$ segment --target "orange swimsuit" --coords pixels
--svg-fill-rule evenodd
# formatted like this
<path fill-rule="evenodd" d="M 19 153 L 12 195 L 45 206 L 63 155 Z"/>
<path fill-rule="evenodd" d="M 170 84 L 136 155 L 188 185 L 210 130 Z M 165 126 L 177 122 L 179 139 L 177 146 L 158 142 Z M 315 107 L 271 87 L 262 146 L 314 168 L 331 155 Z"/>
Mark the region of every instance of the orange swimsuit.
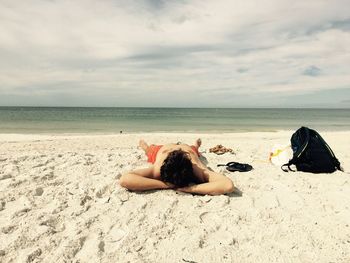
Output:
<path fill-rule="evenodd" d="M 148 162 L 154 164 L 157 156 L 157 154 L 160 149 L 163 145 L 152 145 L 154 144 L 150 145 L 146 154 L 146 155 L 148 158 Z M 197 148 L 194 146 L 190 146 L 195 153 L 199 156 L 201 156 L 200 155 Z"/>

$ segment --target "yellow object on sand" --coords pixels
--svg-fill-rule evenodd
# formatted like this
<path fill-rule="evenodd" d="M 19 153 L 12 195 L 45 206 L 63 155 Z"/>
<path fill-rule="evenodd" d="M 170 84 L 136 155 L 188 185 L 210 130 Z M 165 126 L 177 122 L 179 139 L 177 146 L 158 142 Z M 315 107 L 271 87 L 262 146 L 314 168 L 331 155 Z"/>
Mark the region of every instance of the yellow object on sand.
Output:
<path fill-rule="evenodd" d="M 290 145 L 284 146 L 279 145 L 275 145 L 272 149 L 270 153 L 269 159 L 272 164 L 277 165 L 282 165 L 288 162 L 292 155 L 292 153 Z"/>

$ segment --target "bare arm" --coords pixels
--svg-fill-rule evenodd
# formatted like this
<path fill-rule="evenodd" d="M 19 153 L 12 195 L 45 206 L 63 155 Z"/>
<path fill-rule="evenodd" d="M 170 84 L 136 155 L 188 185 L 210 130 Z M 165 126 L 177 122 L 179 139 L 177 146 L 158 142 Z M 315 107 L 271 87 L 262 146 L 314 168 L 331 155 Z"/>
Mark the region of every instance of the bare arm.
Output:
<path fill-rule="evenodd" d="M 204 176 L 207 180 L 208 181 L 204 183 L 177 189 L 180 191 L 191 193 L 201 194 L 218 195 L 228 193 L 230 193 L 234 191 L 234 185 L 232 181 L 227 177 L 218 173 L 206 169 L 203 170 Z"/>
<path fill-rule="evenodd" d="M 141 191 L 155 189 L 165 189 L 172 188 L 172 185 L 164 183 L 165 182 L 153 178 L 153 166 L 150 166 L 152 167 L 142 169 L 138 169 L 125 174 L 121 176 L 120 181 L 119 180 L 120 185 L 130 190 L 137 191 Z"/>

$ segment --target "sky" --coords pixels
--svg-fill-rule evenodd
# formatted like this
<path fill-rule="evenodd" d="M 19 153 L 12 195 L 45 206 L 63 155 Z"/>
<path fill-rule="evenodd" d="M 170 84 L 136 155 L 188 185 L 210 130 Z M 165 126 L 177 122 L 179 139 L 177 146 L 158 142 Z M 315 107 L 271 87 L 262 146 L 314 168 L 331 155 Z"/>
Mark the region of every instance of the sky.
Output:
<path fill-rule="evenodd" d="M 192 1 L 180 0 L 94 0 L 27 0 L 0 0 L 0 106 L 29 106 L 168 107 L 309 107 L 350 108 L 350 0 L 311 0 L 305 1 L 265 0 L 196 0 Z"/>

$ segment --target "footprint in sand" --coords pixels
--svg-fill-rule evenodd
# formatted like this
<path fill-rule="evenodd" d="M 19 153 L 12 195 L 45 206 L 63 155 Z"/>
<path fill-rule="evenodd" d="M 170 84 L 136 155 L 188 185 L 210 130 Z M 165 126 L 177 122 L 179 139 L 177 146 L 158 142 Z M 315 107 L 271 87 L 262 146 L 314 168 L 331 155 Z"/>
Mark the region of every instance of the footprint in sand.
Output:
<path fill-rule="evenodd" d="M 42 254 L 42 250 L 39 248 L 37 249 L 36 249 L 33 251 L 28 255 L 27 256 L 26 262 L 32 262 Z"/>
<path fill-rule="evenodd" d="M 125 191 L 121 191 L 123 192 L 118 193 L 118 197 L 120 201 L 124 203 L 125 202 L 129 200 L 129 193 Z"/>
<path fill-rule="evenodd" d="M 34 196 L 41 196 L 42 195 L 44 191 L 42 187 L 39 187 L 35 189 L 34 192 Z"/>
<path fill-rule="evenodd" d="M 118 174 L 117 172 L 117 176 L 116 174 L 115 179 L 120 179 L 122 175 L 123 174 L 119 172 Z"/>
<path fill-rule="evenodd" d="M 0 211 L 4 210 L 5 208 L 6 202 L 4 201 L 0 201 Z"/>
<path fill-rule="evenodd" d="M 7 225 L 9 226 L 5 226 L 1 228 L 1 232 L 5 234 L 11 234 L 15 229 L 16 231 L 17 227 L 16 225 Z"/>
<path fill-rule="evenodd" d="M 88 203 L 87 202 L 92 200 L 92 197 L 88 196 L 90 195 L 86 195 L 83 197 L 82 198 L 80 202 L 80 205 L 83 206 L 86 204 L 84 203 Z"/>
<path fill-rule="evenodd" d="M 106 236 L 105 236 L 103 249 L 107 251 L 112 251 L 117 250 L 123 241 L 128 235 L 128 232 L 124 230 L 117 227 L 113 227 L 115 228 L 112 228 Z"/>
<path fill-rule="evenodd" d="M 71 259 L 75 257 L 75 256 L 82 248 L 83 247 L 87 237 L 83 236 L 75 240 L 70 241 L 68 245 L 66 247 L 65 245 L 65 250 L 63 254 L 63 257 L 67 259 Z"/>
<path fill-rule="evenodd" d="M 41 225 L 49 227 L 54 232 L 61 232 L 65 230 L 66 228 L 64 222 L 61 221 L 59 217 L 58 217 L 50 216 L 52 217 L 45 218 L 38 224 Z"/>
<path fill-rule="evenodd" d="M 12 215 L 12 219 L 16 218 L 17 217 L 22 217 L 20 216 L 24 215 L 30 211 L 31 211 L 31 208 L 26 207 L 21 209 L 20 209 L 17 211 Z"/>
<path fill-rule="evenodd" d="M 40 163 L 33 166 L 32 167 L 32 168 L 36 168 L 40 167 L 45 166 L 49 163 L 49 160 L 45 160 L 47 161 L 40 162 Z"/>
<path fill-rule="evenodd" d="M 51 171 L 47 173 L 41 177 L 41 180 L 50 180 L 54 178 L 54 173 L 55 172 Z"/>
<path fill-rule="evenodd" d="M 98 246 L 99 252 L 103 253 L 105 250 L 105 242 L 104 241 L 100 241 L 99 245 Z"/>
<path fill-rule="evenodd" d="M 17 166 L 13 165 L 8 165 L 3 168 L 3 172 L 1 176 L 0 174 L 0 180 L 3 180 L 11 178 L 17 175 L 19 171 L 19 168 Z"/>
<path fill-rule="evenodd" d="M 206 238 L 206 245 L 216 247 L 217 245 L 230 246 L 236 245 L 238 243 L 236 239 L 232 233 L 226 229 L 219 229 L 218 231 L 214 232 L 208 234 Z"/>
<path fill-rule="evenodd" d="M 106 184 L 108 185 L 105 185 L 97 190 L 95 194 L 96 197 L 98 198 L 102 198 L 109 194 L 110 194 L 110 184 Z"/>
<path fill-rule="evenodd" d="M 1 174 L 0 177 L 0 181 L 3 180 L 12 178 L 12 174 L 10 173 L 4 173 L 6 174 Z"/>

